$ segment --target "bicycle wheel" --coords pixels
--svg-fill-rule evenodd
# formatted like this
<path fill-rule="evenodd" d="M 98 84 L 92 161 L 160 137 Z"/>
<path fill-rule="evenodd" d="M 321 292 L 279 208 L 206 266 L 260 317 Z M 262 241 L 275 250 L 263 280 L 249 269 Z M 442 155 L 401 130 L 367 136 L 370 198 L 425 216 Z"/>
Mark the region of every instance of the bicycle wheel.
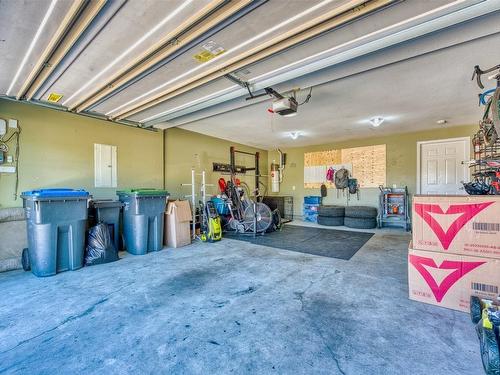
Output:
<path fill-rule="evenodd" d="M 500 87 L 497 87 L 497 88 L 491 99 L 492 101 L 490 106 L 491 112 L 491 119 L 493 124 L 496 129 L 496 134 L 500 129 L 500 108 L 499 110 L 500 104 Z"/>

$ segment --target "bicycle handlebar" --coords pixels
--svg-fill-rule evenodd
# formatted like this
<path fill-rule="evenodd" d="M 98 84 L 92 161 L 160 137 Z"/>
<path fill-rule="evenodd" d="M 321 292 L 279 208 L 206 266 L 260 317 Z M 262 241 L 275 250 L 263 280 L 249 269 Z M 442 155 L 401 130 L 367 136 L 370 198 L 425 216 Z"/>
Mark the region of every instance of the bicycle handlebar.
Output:
<path fill-rule="evenodd" d="M 474 65 L 474 70 L 471 81 L 472 80 L 476 79 L 478 86 L 482 89 L 484 89 L 484 86 L 481 80 L 481 76 L 488 73 L 492 72 L 496 70 L 500 70 L 500 65 L 497 65 L 491 68 L 487 69 L 483 71 L 479 66 L 480 65 L 476 65 L 475 67 Z"/>

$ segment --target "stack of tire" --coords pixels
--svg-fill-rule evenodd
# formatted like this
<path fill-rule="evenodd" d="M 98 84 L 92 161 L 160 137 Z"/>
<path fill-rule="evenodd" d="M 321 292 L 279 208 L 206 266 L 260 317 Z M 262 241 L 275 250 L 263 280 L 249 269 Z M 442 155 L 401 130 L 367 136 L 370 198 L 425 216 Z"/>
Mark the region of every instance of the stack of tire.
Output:
<path fill-rule="evenodd" d="M 344 224 L 345 207 L 341 206 L 331 205 L 320 205 L 318 208 L 318 212 L 317 223 L 321 225 L 330 226 L 343 226 Z"/>
<path fill-rule="evenodd" d="M 373 207 L 363 206 L 345 206 L 345 212 L 344 225 L 351 228 L 362 229 L 371 229 L 377 227 L 377 208 Z"/>

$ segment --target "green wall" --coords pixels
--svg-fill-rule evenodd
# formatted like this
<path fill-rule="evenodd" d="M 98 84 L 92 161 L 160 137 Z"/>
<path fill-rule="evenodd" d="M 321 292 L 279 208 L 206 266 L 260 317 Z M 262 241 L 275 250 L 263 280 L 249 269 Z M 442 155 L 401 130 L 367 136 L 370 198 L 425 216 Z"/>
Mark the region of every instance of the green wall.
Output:
<path fill-rule="evenodd" d="M 0 100 L 0 118 L 7 120 L 11 118 L 17 119 L 22 129 L 20 148 L 19 169 L 19 192 L 39 188 L 64 187 L 88 189 L 96 198 L 114 198 L 116 189 L 94 188 L 94 143 L 117 145 L 117 167 L 118 189 L 132 187 L 148 187 L 161 188 L 163 184 L 163 145 L 162 132 L 154 132 L 137 129 L 100 120 L 22 103 Z M 14 200 L 15 176 L 10 174 L 0 174 L 0 207 L 22 206 L 22 199 Z M 10 143 L 11 153 L 16 148 Z"/>
<path fill-rule="evenodd" d="M 173 198 L 181 198 L 191 193 L 190 186 L 181 186 L 181 184 L 191 183 L 191 169 L 194 168 L 198 174 L 205 170 L 206 172 L 207 184 L 214 184 L 214 187 L 207 187 L 207 194 L 217 194 L 217 181 L 222 175 L 219 173 L 212 172 L 212 162 L 229 163 L 229 150 L 230 146 L 234 146 L 239 150 L 253 153 L 260 152 L 260 162 L 261 174 L 267 174 L 268 168 L 268 162 L 267 151 L 243 145 L 213 137 L 206 136 L 198 133 L 176 128 L 172 128 L 165 131 L 166 181 L 166 187 Z M 236 164 L 250 167 L 254 165 L 254 158 L 250 156 L 238 154 L 236 157 Z M 247 177 L 239 176 L 240 179 L 248 184 L 252 190 L 255 185 L 253 177 Z M 197 182 L 202 180 L 200 176 L 196 176 Z M 266 183 L 265 177 L 262 181 Z M 199 192 L 199 186 L 196 191 Z"/>
<path fill-rule="evenodd" d="M 233 145 L 243 151 L 261 153 L 261 174 L 268 174 L 269 163 L 278 158 L 277 152 L 263 150 L 177 128 L 169 129 L 163 132 L 151 132 L 115 124 L 99 120 L 22 103 L 0 100 L 0 119 L 16 118 L 22 128 L 19 176 L 19 192 L 37 188 L 60 187 L 85 188 L 97 198 L 114 198 L 116 189 L 94 188 L 93 153 L 93 143 L 116 145 L 118 154 L 118 188 L 141 187 L 162 188 L 164 174 L 166 187 L 175 199 L 190 194 L 190 187 L 180 185 L 190 183 L 192 167 L 199 173 L 204 169 L 207 173 L 207 183 L 216 185 L 221 174 L 212 172 L 212 162 L 229 163 L 229 147 Z M 416 143 L 420 141 L 468 136 L 476 132 L 476 126 L 461 126 L 433 130 L 325 144 L 314 146 L 283 149 L 287 154 L 287 164 L 279 195 L 292 195 L 295 199 L 294 214 L 301 215 L 304 195 L 319 195 L 319 189 L 303 189 L 303 164 L 305 152 L 381 144 L 387 144 L 387 185 L 408 186 L 410 193 L 415 193 L 416 177 Z M 14 200 L 14 174 L 0 174 L 0 207 L 22 206 L 22 199 Z M 361 189 L 360 202 L 353 196 L 348 204 L 363 204 L 376 206 L 378 201 L 378 188 Z M 337 191 L 330 188 L 326 203 L 347 204 L 346 197 L 337 197 Z M 254 163 L 252 156 L 238 155 L 235 163 L 251 167 Z M 253 189 L 254 181 L 252 177 L 241 177 Z M 217 186 L 207 188 L 207 194 L 217 194 Z M 270 187 L 269 179 L 263 178 L 264 182 Z M 15 150 L 12 143 L 9 155 Z M 163 154 L 163 142 L 165 142 L 165 154 Z"/>
<path fill-rule="evenodd" d="M 356 147 L 380 144 L 386 144 L 387 174 L 387 183 L 389 187 L 395 184 L 399 186 L 408 186 L 409 192 L 414 195 L 416 188 L 417 142 L 422 141 L 471 136 L 477 131 L 477 126 L 459 126 L 461 127 L 442 128 L 419 132 L 392 135 L 384 137 L 369 138 L 297 148 L 283 149 L 287 156 L 287 164 L 285 168 L 284 178 L 280 188 L 280 195 L 294 195 L 294 213 L 301 216 L 303 197 L 309 195 L 320 195 L 319 189 L 304 189 L 303 185 L 304 177 L 304 153 L 307 152 Z M 378 188 L 365 188 L 360 190 L 360 199 L 359 202 L 353 194 L 348 204 L 355 205 L 365 205 L 378 206 Z M 329 189 L 325 204 L 347 204 L 347 198 L 343 196 L 337 197 L 336 189 Z M 279 160 L 277 152 L 271 150 L 268 157 L 270 163 L 274 159 Z"/>

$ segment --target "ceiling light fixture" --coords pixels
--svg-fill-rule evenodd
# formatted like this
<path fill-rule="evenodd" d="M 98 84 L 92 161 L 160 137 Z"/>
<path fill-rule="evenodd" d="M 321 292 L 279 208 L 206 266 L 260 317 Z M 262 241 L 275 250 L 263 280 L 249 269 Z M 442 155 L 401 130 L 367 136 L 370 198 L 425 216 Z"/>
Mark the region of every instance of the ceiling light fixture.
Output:
<path fill-rule="evenodd" d="M 294 140 L 296 140 L 301 134 L 301 133 L 297 131 L 295 132 L 291 132 L 289 133 L 291 138 Z"/>
<path fill-rule="evenodd" d="M 233 53 L 241 49 L 251 43 L 303 17 L 332 2 L 334 0 L 325 0 L 316 5 L 278 24 L 255 36 L 245 41 L 210 60 L 201 65 L 189 70 L 162 84 L 115 108 L 104 115 L 108 116 L 133 103 L 148 96 L 153 93 L 197 71 L 210 65 L 231 53 Z"/>
<path fill-rule="evenodd" d="M 437 123 L 437 124 L 442 125 L 448 124 L 447 123 L 448 121 L 444 119 L 440 119 L 442 120 L 438 120 Z"/>
<path fill-rule="evenodd" d="M 379 116 L 378 116 L 370 119 L 369 121 L 373 127 L 378 127 L 386 120 L 383 117 Z"/>
<path fill-rule="evenodd" d="M 6 93 L 8 96 L 13 88 L 21 72 L 24 68 L 30 55 L 34 48 L 47 22 L 53 11 L 58 0 L 52 0 L 37 30 L 34 37 L 31 42 L 13 79 Z"/>
<path fill-rule="evenodd" d="M 194 1 L 192 0 L 186 0 L 178 7 L 166 17 L 123 52 L 102 70 L 97 74 L 93 76 L 93 78 L 88 81 L 75 92 L 64 101 L 62 105 L 67 105 L 71 100 L 79 94 L 86 89 L 99 78 L 124 58 L 131 52 L 140 45 L 153 34 L 171 20 L 190 4 Z"/>

